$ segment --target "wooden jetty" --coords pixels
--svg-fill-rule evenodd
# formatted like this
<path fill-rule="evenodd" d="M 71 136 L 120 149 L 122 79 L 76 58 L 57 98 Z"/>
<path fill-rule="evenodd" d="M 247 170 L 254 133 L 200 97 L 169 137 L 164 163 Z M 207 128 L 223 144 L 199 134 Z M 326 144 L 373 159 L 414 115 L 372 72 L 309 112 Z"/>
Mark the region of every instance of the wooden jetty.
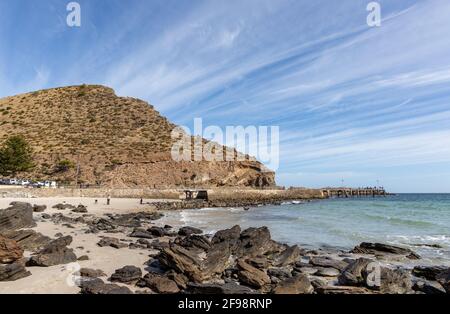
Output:
<path fill-rule="evenodd" d="M 335 197 L 341 198 L 360 197 L 369 197 L 386 196 L 391 194 L 387 193 L 383 187 L 378 187 L 354 188 L 342 187 L 340 188 L 326 188 L 322 189 L 322 193 L 324 197 L 330 197 L 328 198 Z"/>

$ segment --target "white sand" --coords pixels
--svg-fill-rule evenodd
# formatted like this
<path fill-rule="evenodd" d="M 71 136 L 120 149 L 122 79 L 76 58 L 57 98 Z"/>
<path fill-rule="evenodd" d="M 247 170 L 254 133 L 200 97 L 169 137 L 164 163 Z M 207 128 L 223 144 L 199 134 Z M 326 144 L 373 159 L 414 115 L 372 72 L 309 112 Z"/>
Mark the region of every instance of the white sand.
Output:
<path fill-rule="evenodd" d="M 47 268 L 41 267 L 26 267 L 33 275 L 13 282 L 0 282 L 0 294 L 11 293 L 45 293 L 56 294 L 79 293 L 79 288 L 70 284 L 72 275 L 76 273 L 77 267 L 100 269 L 109 276 L 117 269 L 127 265 L 132 265 L 141 267 L 144 273 L 145 264 L 149 259 L 150 250 L 131 250 L 127 248 L 117 249 L 110 247 L 100 247 L 96 245 L 101 235 L 124 239 L 132 239 L 121 233 L 113 233 L 85 234 L 86 224 L 77 224 L 75 229 L 55 224 L 50 221 L 37 221 L 37 226 L 34 230 L 52 238 L 58 233 L 73 236 L 73 241 L 70 246 L 78 257 L 85 255 L 89 255 L 89 260 L 76 262 L 79 264 L 59 265 Z M 62 211 L 50 208 L 56 204 L 65 202 L 76 206 L 80 204 L 87 206 L 88 214 L 93 214 L 100 217 L 108 213 L 122 213 L 152 210 L 151 206 L 139 205 L 139 199 L 111 199 L 111 206 L 106 206 L 106 199 L 98 199 L 97 205 L 94 198 L 28 198 L 22 199 L 0 198 L 0 210 L 9 206 L 11 201 L 20 201 L 47 206 L 46 214 L 61 213 L 70 217 L 77 217 L 83 215 L 74 213 L 69 210 Z M 41 213 L 34 213 L 35 217 L 39 217 Z M 106 281 L 107 277 L 101 278 Z M 30 251 L 24 254 L 29 255 Z"/>

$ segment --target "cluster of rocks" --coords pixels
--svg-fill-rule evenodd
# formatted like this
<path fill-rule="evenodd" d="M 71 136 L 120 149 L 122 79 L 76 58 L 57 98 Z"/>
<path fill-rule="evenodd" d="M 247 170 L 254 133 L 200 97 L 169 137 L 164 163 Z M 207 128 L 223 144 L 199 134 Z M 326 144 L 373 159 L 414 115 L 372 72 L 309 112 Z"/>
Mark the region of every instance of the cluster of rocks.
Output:
<path fill-rule="evenodd" d="M 374 294 L 382 293 L 397 294 L 424 293 L 429 294 L 449 293 L 449 268 L 421 266 L 412 269 L 388 267 L 383 261 L 394 256 L 398 259 L 421 259 L 418 255 L 408 249 L 377 243 L 363 243 L 349 252 L 341 252 L 334 254 L 324 251 L 307 251 L 295 245 L 291 246 L 278 243 L 272 239 L 269 230 L 265 227 L 242 230 L 239 226 L 219 231 L 213 235 L 203 235 L 200 229 L 189 227 L 183 227 L 176 233 L 168 226 L 165 228 L 150 228 L 146 230 L 134 230 L 132 234 L 139 238 L 136 243 L 143 249 L 151 248 L 160 251 L 147 262 L 147 273 L 143 274 L 140 267 L 129 265 L 119 269 L 109 278 L 110 284 L 98 278 L 88 284 L 84 280 L 80 285 L 82 293 L 131 293 L 133 289 L 143 293 L 171 294 L 175 293 L 198 294 L 258 294 L 262 293 L 285 294 Z M 156 237 L 171 237 L 171 240 L 160 247 L 153 246 L 149 240 Z M 115 284 L 128 285 L 127 291 Z"/>
<path fill-rule="evenodd" d="M 214 235 L 206 235 L 199 229 L 186 226 L 177 230 L 167 225 L 162 227 L 153 225 L 153 221 L 161 218 L 162 214 L 155 212 L 144 212 L 119 215 L 108 214 L 101 218 L 88 214 L 86 207 L 67 204 L 56 204 L 58 210 L 68 210 L 80 215 L 57 213 L 52 215 L 41 213 L 43 209 L 26 203 L 14 202 L 10 207 L 0 212 L 0 281 L 11 281 L 30 276 L 30 267 L 47 267 L 88 259 L 86 255 L 78 258 L 70 247 L 72 236 L 56 235 L 58 239 L 52 239 L 27 228 L 34 227 L 33 212 L 37 212 L 42 219 L 65 225 L 83 224 L 87 233 L 100 233 L 98 247 L 126 248 L 142 250 L 150 257 L 146 265 L 128 265 L 118 269 L 107 279 L 105 273 L 97 269 L 81 269 L 78 283 L 81 293 L 86 294 L 171 293 L 202 294 L 257 294 L 261 293 L 288 294 L 373 294 L 381 293 L 400 294 L 418 293 L 433 294 L 450 293 L 450 268 L 442 266 L 419 266 L 409 269 L 405 266 L 392 266 L 391 261 L 411 261 L 420 262 L 421 257 L 411 250 L 395 246 L 377 243 L 362 243 L 349 252 L 334 250 L 308 250 L 279 243 L 273 240 L 267 227 L 242 229 L 238 226 L 216 232 Z M 30 258 L 24 258 L 24 250 L 32 252 Z M 108 234 L 127 235 L 127 239 L 112 236 Z"/>
<path fill-rule="evenodd" d="M 46 209 L 41 206 L 18 202 L 12 202 L 8 208 L 0 211 L 0 281 L 14 281 L 31 275 L 31 272 L 26 268 L 34 266 L 45 267 L 74 262 L 77 258 L 72 249 L 67 247 L 72 241 L 71 236 L 63 237 L 53 240 L 28 228 L 36 226 L 33 216 L 33 212 L 41 212 Z M 35 252 L 28 258 L 24 258 L 24 250 Z"/>

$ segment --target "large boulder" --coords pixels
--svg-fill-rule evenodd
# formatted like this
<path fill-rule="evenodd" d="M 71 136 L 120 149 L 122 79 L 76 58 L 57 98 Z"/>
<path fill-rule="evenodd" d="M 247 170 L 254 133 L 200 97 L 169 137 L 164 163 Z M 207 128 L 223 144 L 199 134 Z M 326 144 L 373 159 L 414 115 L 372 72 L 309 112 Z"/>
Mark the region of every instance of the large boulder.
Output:
<path fill-rule="evenodd" d="M 23 249 L 18 245 L 16 241 L 7 238 L 0 235 L 0 264 L 9 264 L 14 262 L 17 260 L 21 259 L 23 256 Z"/>
<path fill-rule="evenodd" d="M 273 252 L 277 248 L 274 242 L 271 238 L 270 232 L 267 227 L 262 227 L 260 228 L 249 228 L 243 231 L 240 236 L 235 253 L 238 257 L 252 257 L 262 255 Z"/>
<path fill-rule="evenodd" d="M 216 244 L 212 244 L 206 236 L 202 235 L 192 234 L 194 235 L 187 236 L 182 238 L 178 238 L 174 241 L 178 244 L 186 248 L 192 248 L 200 250 L 207 251 L 213 246 Z"/>
<path fill-rule="evenodd" d="M 312 286 L 310 281 L 306 275 L 300 274 L 286 279 L 277 284 L 277 286 L 271 291 L 275 294 L 311 294 L 314 290 L 313 286 Z"/>
<path fill-rule="evenodd" d="M 129 288 L 121 286 L 114 284 L 108 284 L 104 283 L 102 279 L 96 278 L 91 278 L 88 280 L 81 280 L 80 282 L 81 294 L 132 294 L 132 292 Z"/>
<path fill-rule="evenodd" d="M 406 294 L 412 292 L 412 282 L 410 273 L 404 270 L 398 269 L 390 269 L 385 267 L 381 267 L 381 271 L 380 284 L 379 291 L 384 294 Z"/>
<path fill-rule="evenodd" d="M 365 254 L 371 254 L 377 256 L 390 255 L 388 254 L 395 255 L 401 255 L 406 257 L 410 259 L 420 259 L 420 256 L 411 250 L 409 249 L 391 245 L 378 243 L 370 243 L 364 242 L 357 246 L 350 253 Z"/>
<path fill-rule="evenodd" d="M 3 235 L 5 237 L 15 241 L 23 249 L 29 251 L 35 251 L 42 248 L 46 245 L 52 241 L 49 237 L 43 235 L 31 229 L 22 229 L 20 230 L 12 230 L 4 232 Z"/>
<path fill-rule="evenodd" d="M 236 263 L 239 269 L 238 276 L 240 282 L 244 284 L 254 288 L 259 289 L 271 283 L 269 276 L 265 272 L 254 267 L 242 260 L 240 260 Z"/>
<path fill-rule="evenodd" d="M 140 279 L 142 275 L 142 273 L 141 269 L 135 266 L 126 266 L 124 267 L 116 270 L 111 276 L 110 280 L 111 282 L 130 283 L 134 282 Z"/>
<path fill-rule="evenodd" d="M 77 258 L 72 249 L 70 249 L 67 247 L 72 241 L 72 236 L 66 236 L 54 240 L 48 244 L 41 250 L 37 253 L 31 257 L 27 263 L 27 266 L 35 266 L 46 267 L 63 264 L 66 264 L 77 261 Z"/>
<path fill-rule="evenodd" d="M 277 258 L 275 262 L 276 267 L 277 266 L 284 266 L 295 263 L 299 258 L 301 252 L 300 248 L 296 245 L 289 247 L 285 250 L 282 252 L 280 254 Z"/>
<path fill-rule="evenodd" d="M 0 211 L 0 234 L 10 230 L 15 230 L 23 228 L 29 228 L 37 226 L 33 219 L 33 209 L 32 205 L 28 203 L 18 202 L 12 202 L 8 208 Z"/>
<path fill-rule="evenodd" d="M 170 243 L 168 248 L 164 248 L 161 252 L 157 257 L 157 258 L 162 266 L 174 270 L 187 276 L 191 280 L 198 283 L 203 282 L 204 278 L 201 267 L 202 261 L 197 252 L 194 252 L 183 247 L 175 243 Z"/>
<path fill-rule="evenodd" d="M 137 286 L 142 287 L 147 287 L 158 293 L 163 294 L 174 294 L 179 292 L 180 290 L 177 285 L 175 281 L 166 277 L 165 276 L 153 273 L 147 273 L 137 284 Z"/>
<path fill-rule="evenodd" d="M 339 284 L 345 286 L 365 286 L 367 277 L 367 266 L 374 261 L 370 259 L 364 258 L 359 258 L 348 265 L 341 273 L 338 279 Z"/>
<path fill-rule="evenodd" d="M 30 276 L 31 274 L 30 272 L 26 270 L 24 263 L 20 261 L 13 262 L 15 263 L 4 265 L 0 265 L 0 282 L 5 281 L 14 281 Z"/>
<path fill-rule="evenodd" d="M 224 242 L 228 244 L 232 250 L 232 251 L 234 255 L 241 234 L 241 230 L 240 226 L 236 225 L 232 227 L 233 228 L 218 231 L 213 237 L 211 241 L 212 245 L 213 244 Z"/>

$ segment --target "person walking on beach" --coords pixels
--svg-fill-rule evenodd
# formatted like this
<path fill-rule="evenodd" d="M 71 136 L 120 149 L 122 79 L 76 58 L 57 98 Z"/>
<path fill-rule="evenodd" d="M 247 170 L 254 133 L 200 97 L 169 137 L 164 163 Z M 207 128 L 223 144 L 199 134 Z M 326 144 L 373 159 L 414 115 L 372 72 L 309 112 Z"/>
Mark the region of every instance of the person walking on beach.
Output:
<path fill-rule="evenodd" d="M 143 205 L 143 198 L 141 198 L 140 201 L 140 205 Z"/>
<path fill-rule="evenodd" d="M 110 197 L 108 194 L 107 199 L 107 205 L 110 205 Z"/>

